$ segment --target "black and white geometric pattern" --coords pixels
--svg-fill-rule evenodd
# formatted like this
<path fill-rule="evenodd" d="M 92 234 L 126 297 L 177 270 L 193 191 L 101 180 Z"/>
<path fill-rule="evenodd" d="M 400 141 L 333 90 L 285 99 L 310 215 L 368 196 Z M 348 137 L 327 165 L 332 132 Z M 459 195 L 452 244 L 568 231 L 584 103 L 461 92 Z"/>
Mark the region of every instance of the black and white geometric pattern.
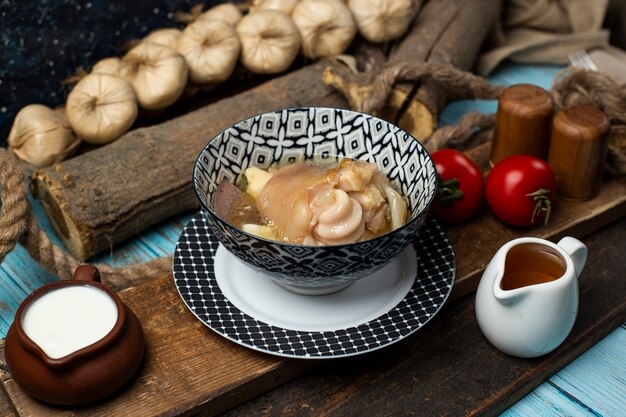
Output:
<path fill-rule="evenodd" d="M 212 230 L 226 249 L 253 268 L 272 274 L 286 284 L 304 288 L 314 288 L 338 286 L 378 270 L 410 244 L 416 232 L 423 222 L 436 190 L 436 170 L 428 153 L 420 143 L 403 130 L 379 118 L 348 110 L 324 108 L 295 108 L 266 113 L 247 119 L 227 129 L 210 141 L 197 158 L 193 176 L 194 188 Z M 378 167 L 401 191 L 408 201 L 411 217 L 405 225 L 395 231 L 371 240 L 348 245 L 320 246 L 295 245 L 267 240 L 241 231 L 216 216 L 213 211 L 215 190 L 223 178 L 233 182 L 250 166 L 268 168 L 273 165 L 309 160 L 334 160 L 338 157 L 347 157 L 377 163 Z"/>
<path fill-rule="evenodd" d="M 413 215 L 417 216 L 428 207 L 436 188 L 435 168 L 426 149 L 405 131 L 394 125 L 373 116 L 343 109 L 319 108 L 295 108 L 262 114 L 240 122 L 222 132 L 208 143 L 197 159 L 194 171 L 194 186 L 200 199 L 210 210 L 213 206 L 213 193 L 223 178 L 235 181 L 250 165 L 265 169 L 276 164 L 284 164 L 308 160 L 333 160 L 337 157 L 344 157 L 376 163 L 381 171 L 398 187 L 407 198 Z"/>
<path fill-rule="evenodd" d="M 204 216 L 199 212 L 185 228 L 178 242 L 173 259 L 174 282 L 185 304 L 197 318 L 218 334 L 243 346 L 279 356 L 303 358 L 336 358 L 364 353 L 393 344 L 418 330 L 436 314 L 444 303 L 452 289 L 455 272 L 455 263 L 452 248 L 444 233 L 433 218 L 429 217 L 411 243 L 417 257 L 418 270 L 414 284 L 403 300 L 388 312 L 373 320 L 353 327 L 332 331 L 302 331 L 285 329 L 262 322 L 242 312 L 224 296 L 217 282 L 214 270 L 214 257 L 220 243 L 210 229 Z"/>

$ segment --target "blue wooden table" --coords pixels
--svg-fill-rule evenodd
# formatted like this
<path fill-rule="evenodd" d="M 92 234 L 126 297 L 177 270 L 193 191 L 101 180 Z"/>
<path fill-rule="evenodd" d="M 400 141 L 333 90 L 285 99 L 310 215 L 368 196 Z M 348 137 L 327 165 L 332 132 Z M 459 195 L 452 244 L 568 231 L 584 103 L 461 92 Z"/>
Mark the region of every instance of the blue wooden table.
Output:
<path fill-rule="evenodd" d="M 504 416 L 626 416 L 626 323 L 616 329 L 593 347 L 503 413 Z M 32 291 L 42 285 L 57 279 L 46 272 L 32 260 L 24 249 L 18 245 L 0 266 L 0 337 L 4 337 L 13 320 L 14 314 L 20 302 Z M 116 265 L 145 261 L 157 257 L 172 254 L 181 230 L 194 213 L 187 213 L 157 226 L 116 247 L 114 251 L 92 261 Z M 527 66 L 504 64 L 491 77 L 492 82 L 507 85 L 524 82 L 536 84 L 548 89 L 556 72 L 561 68 L 546 66 Z M 495 112 L 497 103 L 490 101 L 465 101 L 449 104 L 441 119 L 441 125 L 453 123 L 467 111 Z M 60 244 L 53 232 L 39 204 L 32 201 L 37 217 L 54 241 Z"/>

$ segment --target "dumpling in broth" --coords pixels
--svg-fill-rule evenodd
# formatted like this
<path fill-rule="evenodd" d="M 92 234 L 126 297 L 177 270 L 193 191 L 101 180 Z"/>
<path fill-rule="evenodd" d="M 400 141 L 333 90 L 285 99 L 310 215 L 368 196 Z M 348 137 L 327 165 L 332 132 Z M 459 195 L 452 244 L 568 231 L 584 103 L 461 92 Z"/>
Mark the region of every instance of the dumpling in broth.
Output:
<path fill-rule="evenodd" d="M 290 165 L 268 172 L 255 168 L 248 169 L 245 173 L 248 183 L 247 193 L 256 198 L 256 206 L 269 225 L 275 228 L 277 235 L 287 242 L 310 245 L 331 245 L 351 243 L 371 238 L 399 227 L 406 222 L 407 206 L 400 194 L 391 187 L 385 175 L 380 172 L 375 164 L 344 158 L 337 166 L 329 169 L 310 164 L 298 163 Z M 248 226 L 243 230 L 259 230 Z"/>

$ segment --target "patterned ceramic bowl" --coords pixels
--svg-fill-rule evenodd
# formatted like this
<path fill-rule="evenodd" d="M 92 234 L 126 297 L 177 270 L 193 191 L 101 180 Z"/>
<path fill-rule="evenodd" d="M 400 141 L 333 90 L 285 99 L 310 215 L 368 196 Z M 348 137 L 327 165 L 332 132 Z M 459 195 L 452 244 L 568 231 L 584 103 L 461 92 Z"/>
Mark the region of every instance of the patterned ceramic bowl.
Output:
<path fill-rule="evenodd" d="M 381 119 L 354 111 L 326 108 L 292 108 L 258 115 L 240 122 L 222 132 L 208 143 L 197 158 L 193 174 L 194 187 L 204 214 L 222 245 L 242 261 L 257 270 L 267 273 L 279 284 L 293 291 L 308 294 L 324 294 L 339 290 L 383 267 L 409 245 L 423 222 L 436 190 L 436 172 L 434 164 L 428 153 L 420 143 L 403 130 Z M 408 200 L 410 217 L 406 224 L 392 232 L 363 242 L 330 246 L 309 246 L 284 243 L 265 239 L 243 232 L 217 216 L 214 211 L 214 198 L 217 187 L 224 178 L 235 182 L 245 169 L 252 166 L 267 168 L 277 163 L 294 162 L 310 159 L 334 161 L 336 157 L 347 157 L 375 163 Z"/>

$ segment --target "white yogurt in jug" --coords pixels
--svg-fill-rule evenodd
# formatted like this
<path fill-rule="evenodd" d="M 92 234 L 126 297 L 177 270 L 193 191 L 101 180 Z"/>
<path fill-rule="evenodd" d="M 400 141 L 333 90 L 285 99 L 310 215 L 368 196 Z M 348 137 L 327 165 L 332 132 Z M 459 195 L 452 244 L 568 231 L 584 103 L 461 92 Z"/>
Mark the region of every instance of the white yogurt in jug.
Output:
<path fill-rule="evenodd" d="M 22 315 L 21 325 L 26 335 L 38 345 L 50 358 L 55 359 L 63 357 L 92 344 L 98 341 L 108 334 L 114 326 L 118 317 L 118 310 L 114 300 L 104 291 L 89 285 L 74 285 L 51 290 L 31 303 Z"/>

